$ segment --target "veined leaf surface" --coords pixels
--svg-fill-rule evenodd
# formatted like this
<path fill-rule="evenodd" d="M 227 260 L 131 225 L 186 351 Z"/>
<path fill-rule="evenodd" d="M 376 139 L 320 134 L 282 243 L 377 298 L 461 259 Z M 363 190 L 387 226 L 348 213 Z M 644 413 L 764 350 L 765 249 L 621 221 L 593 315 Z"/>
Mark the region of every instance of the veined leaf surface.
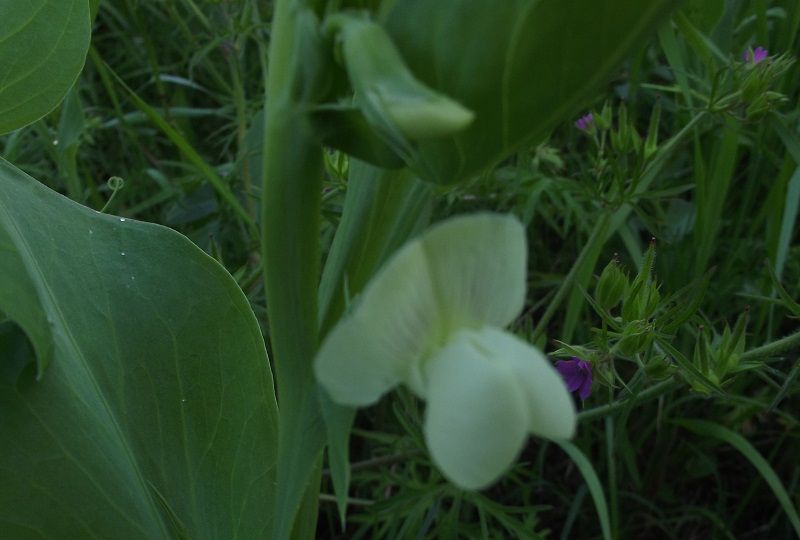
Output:
<path fill-rule="evenodd" d="M 206 538 L 264 538 L 269 527 L 273 496 L 277 409 L 263 338 L 245 296 L 222 267 L 180 235 L 164 227 L 96 213 L 53 192 L 0 159 L 0 311 L 9 318 L 0 328 L 0 538 L 113 538 L 117 539 Z M 39 363 L 37 380 L 32 351 L 23 337 L 29 337 Z"/>
<path fill-rule="evenodd" d="M 494 164 L 522 145 L 538 143 L 560 122 L 579 112 L 599 86 L 609 78 L 625 57 L 679 2 L 672 0 L 395 0 L 385 13 L 384 23 L 414 75 L 430 87 L 454 99 L 476 114 L 475 119 L 467 129 L 451 137 L 419 141 L 414 167 L 426 179 L 441 183 L 455 182 Z"/>
<path fill-rule="evenodd" d="M 90 6 L 88 0 L 0 0 L 0 133 L 4 133 L 26 125 L 42 117 L 56 107 L 76 80 L 83 66 L 90 42 Z"/>

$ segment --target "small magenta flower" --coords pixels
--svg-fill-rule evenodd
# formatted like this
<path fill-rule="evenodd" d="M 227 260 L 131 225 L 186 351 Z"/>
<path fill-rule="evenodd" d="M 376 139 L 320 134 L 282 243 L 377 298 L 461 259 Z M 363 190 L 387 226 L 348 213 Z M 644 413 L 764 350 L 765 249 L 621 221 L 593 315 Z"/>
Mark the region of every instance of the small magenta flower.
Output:
<path fill-rule="evenodd" d="M 593 114 L 590 112 L 580 118 L 575 122 L 575 126 L 582 131 L 587 132 L 593 127 L 594 121 Z"/>
<path fill-rule="evenodd" d="M 566 383 L 567 387 L 570 392 L 577 392 L 582 401 L 587 399 L 591 393 L 592 381 L 592 368 L 590 363 L 576 357 L 569 360 L 564 360 L 556 362 L 555 367 Z"/>
<path fill-rule="evenodd" d="M 765 60 L 768 56 L 768 50 L 758 45 L 755 49 L 749 48 L 743 52 L 743 61 L 752 65 L 756 65 L 760 63 Z"/>

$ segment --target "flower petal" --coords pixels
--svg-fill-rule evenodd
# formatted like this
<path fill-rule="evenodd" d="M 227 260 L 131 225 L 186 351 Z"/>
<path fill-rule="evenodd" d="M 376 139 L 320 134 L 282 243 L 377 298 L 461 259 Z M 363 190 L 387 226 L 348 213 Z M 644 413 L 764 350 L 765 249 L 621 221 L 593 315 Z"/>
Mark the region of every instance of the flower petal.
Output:
<path fill-rule="evenodd" d="M 402 380 L 402 374 L 405 367 L 370 337 L 371 331 L 368 325 L 362 324 L 360 319 L 348 318 L 339 323 L 330 333 L 316 356 L 314 367 L 317 379 L 336 403 L 353 406 L 365 406 L 374 403 L 385 393 Z"/>
<path fill-rule="evenodd" d="M 571 393 L 577 390 L 583 382 L 584 377 L 577 360 L 560 360 L 555 363 L 555 368 L 564 380 L 567 388 Z"/>
<path fill-rule="evenodd" d="M 593 382 L 591 374 L 588 374 L 583 381 L 578 389 L 578 394 L 581 400 L 584 401 L 588 398 L 591 393 L 592 387 Z"/>
<path fill-rule="evenodd" d="M 526 287 L 527 247 L 524 228 L 514 216 L 486 213 L 478 213 L 460 217 L 452 218 L 435 226 L 425 233 L 421 239 L 429 264 L 441 312 L 445 318 L 448 332 L 465 326 L 479 328 L 485 325 L 503 327 L 511 323 L 521 311 L 524 305 Z"/>
<path fill-rule="evenodd" d="M 487 356 L 487 352 L 475 346 L 471 339 L 471 332 L 460 332 L 453 342 L 428 361 L 427 369 L 428 383 L 427 405 L 424 430 L 426 441 L 434 463 L 452 483 L 464 489 L 482 489 L 498 479 L 512 463 L 522 448 L 528 429 L 528 415 L 526 410 L 524 392 L 514 380 L 514 374 L 507 364 Z"/>
<path fill-rule="evenodd" d="M 367 286 L 353 313 L 345 316 L 326 337 L 315 360 L 316 376 L 335 402 L 348 405 L 363 406 L 373 403 L 400 381 L 406 382 L 419 394 L 422 384 L 417 365 L 424 353 L 440 342 L 442 325 L 423 250 L 417 241 L 403 247 L 379 272 Z"/>
<path fill-rule="evenodd" d="M 510 216 L 484 213 L 449 219 L 433 227 L 400 249 L 378 272 L 364 290 L 353 312 L 342 319 L 326 337 L 315 360 L 317 378 L 338 404 L 366 405 L 374 402 L 399 381 L 405 382 L 418 396 L 426 394 L 421 362 L 431 351 L 441 347 L 450 333 L 464 326 L 478 328 L 485 324 L 503 326 L 511 322 L 522 309 L 525 295 L 526 247 L 524 229 L 516 219 Z"/>
<path fill-rule="evenodd" d="M 529 412 L 529 431 L 535 435 L 551 439 L 568 439 L 574 435 L 577 420 L 573 400 L 561 377 L 544 354 L 526 342 L 509 333 L 492 328 L 484 328 L 481 332 L 481 347 L 494 351 L 502 351 L 503 359 L 509 362 L 514 372 L 514 379 L 524 390 L 526 397 L 526 406 Z M 499 358 L 499 353 L 494 353 Z"/>

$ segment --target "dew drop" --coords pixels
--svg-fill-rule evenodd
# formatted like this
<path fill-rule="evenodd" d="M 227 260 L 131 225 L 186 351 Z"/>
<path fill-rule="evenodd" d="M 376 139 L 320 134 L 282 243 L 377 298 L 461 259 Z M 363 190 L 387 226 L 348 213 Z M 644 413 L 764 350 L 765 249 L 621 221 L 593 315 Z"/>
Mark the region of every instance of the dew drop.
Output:
<path fill-rule="evenodd" d="M 93 234 L 93 230 L 91 229 L 89 229 L 89 234 L 91 235 Z"/>
<path fill-rule="evenodd" d="M 135 280 L 135 276 L 131 276 L 130 278 L 131 280 Z"/>
<path fill-rule="evenodd" d="M 119 218 L 120 222 L 124 222 L 127 220 L 124 218 Z"/>
<path fill-rule="evenodd" d="M 188 401 L 185 399 L 186 398 L 182 399 L 181 400 L 182 403 L 186 403 Z"/>
<path fill-rule="evenodd" d="M 126 253 L 124 252 L 120 252 L 121 257 L 122 256 L 126 256 Z"/>
<path fill-rule="evenodd" d="M 54 139 L 52 143 L 55 147 L 56 146 L 59 144 L 59 140 L 58 139 Z"/>

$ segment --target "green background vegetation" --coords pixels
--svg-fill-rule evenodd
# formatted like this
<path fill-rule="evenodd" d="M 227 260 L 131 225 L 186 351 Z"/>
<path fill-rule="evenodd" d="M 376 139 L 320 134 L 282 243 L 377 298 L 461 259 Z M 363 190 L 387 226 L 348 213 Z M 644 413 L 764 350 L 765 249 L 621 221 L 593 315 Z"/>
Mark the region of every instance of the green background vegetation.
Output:
<path fill-rule="evenodd" d="M 743 358 L 764 364 L 726 377 L 711 391 L 682 364 L 674 380 L 670 365 L 658 372 L 658 346 L 643 354 L 623 354 L 608 377 L 614 388 L 599 382 L 583 410 L 613 402 L 612 406 L 584 413 L 573 446 L 531 440 L 514 469 L 488 492 L 464 493 L 446 483 L 427 458 L 421 433 L 422 405 L 405 388 L 357 416 L 350 448 L 352 475 L 346 531 L 342 531 L 328 468 L 323 469 L 317 536 L 336 538 L 794 538 L 800 528 L 796 512 L 800 501 L 800 364 L 796 350 L 768 346 L 797 330 L 800 265 L 797 219 L 800 202 L 800 69 L 796 63 L 775 74 L 769 89 L 782 94 L 761 108 L 750 107 L 759 97 L 726 99 L 742 88 L 741 55 L 750 46 L 763 45 L 774 56 L 799 54 L 800 1 L 692 2 L 622 64 L 614 79 L 589 101 L 597 120 L 607 102 L 612 124 L 592 137 L 567 122 L 555 127 L 546 142 L 522 148 L 508 159 L 454 187 L 434 186 L 433 219 L 476 210 L 513 212 L 526 224 L 530 246 L 528 306 L 513 329 L 550 353 L 576 351 L 607 361 L 606 322 L 589 301 L 596 279 L 615 252 L 631 277 L 641 270 L 651 237 L 656 239 L 654 274 L 662 297 L 698 308 L 672 335 L 657 335 L 691 366 L 698 362 L 697 344 L 707 338 L 714 349 L 746 311 L 745 350 L 767 346 Z M 84 72 L 61 106 L 41 120 L 0 138 L 0 155 L 46 185 L 95 210 L 168 226 L 180 232 L 232 273 L 266 333 L 266 310 L 259 240 L 251 224 L 259 221 L 265 53 L 269 44 L 271 3 L 244 0 L 235 2 L 104 0 L 94 21 L 92 42 Z M 325 157 L 320 235 L 324 255 L 341 220 L 350 163 L 344 154 L 328 150 Z M 226 291 L 191 287 L 191 280 L 166 265 L 148 279 L 180 284 L 187 302 L 226 296 Z M 649 131 L 661 153 L 643 157 Z M 268 400 L 256 403 L 265 421 L 274 421 Z M 88 288 L 100 275 L 84 274 Z"/>

